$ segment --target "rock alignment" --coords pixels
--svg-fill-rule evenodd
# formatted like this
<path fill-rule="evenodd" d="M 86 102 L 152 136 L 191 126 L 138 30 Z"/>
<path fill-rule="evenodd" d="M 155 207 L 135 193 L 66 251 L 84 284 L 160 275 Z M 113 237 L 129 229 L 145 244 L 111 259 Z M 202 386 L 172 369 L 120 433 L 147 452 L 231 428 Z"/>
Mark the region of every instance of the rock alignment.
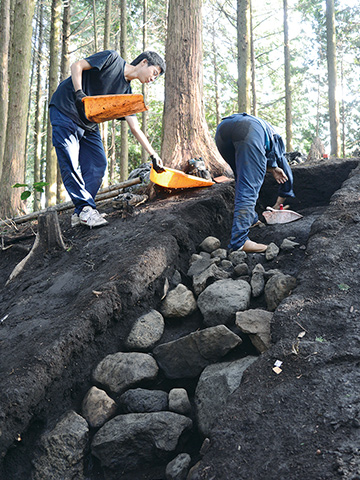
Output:
<path fill-rule="evenodd" d="M 43 435 L 39 454 L 34 460 L 34 480 L 53 478 L 85 480 L 83 464 L 89 454 L 99 461 L 107 480 L 118 480 L 123 474 L 140 471 L 162 464 L 166 480 L 184 480 L 196 476 L 196 459 L 192 459 L 185 447 L 195 432 L 204 440 L 199 454 L 204 454 L 210 443 L 209 437 L 219 411 L 225 407 L 228 399 L 241 385 L 244 372 L 251 366 L 253 372 L 259 355 L 271 347 L 271 322 L 274 311 L 296 286 L 296 279 L 276 269 L 267 269 L 267 262 L 276 259 L 281 249 L 272 243 L 264 254 L 247 254 L 241 251 L 227 252 L 216 237 L 208 237 L 200 244 L 198 253 L 191 256 L 187 273 L 176 272 L 165 281 L 164 295 L 157 309 L 150 310 L 136 319 L 124 343 L 125 350 L 107 355 L 94 369 L 92 375 L 93 384 L 82 400 L 81 412 L 70 411 L 51 429 Z M 164 333 L 174 322 L 186 322 L 189 316 L 198 316 L 202 327 L 172 340 L 163 341 Z M 291 252 L 300 245 L 292 238 L 282 241 L 281 252 Z M 243 341 L 247 335 L 255 351 L 250 355 L 241 350 Z M 166 382 L 176 382 L 176 387 L 166 388 Z M 189 381 L 193 387 L 188 390 Z"/>

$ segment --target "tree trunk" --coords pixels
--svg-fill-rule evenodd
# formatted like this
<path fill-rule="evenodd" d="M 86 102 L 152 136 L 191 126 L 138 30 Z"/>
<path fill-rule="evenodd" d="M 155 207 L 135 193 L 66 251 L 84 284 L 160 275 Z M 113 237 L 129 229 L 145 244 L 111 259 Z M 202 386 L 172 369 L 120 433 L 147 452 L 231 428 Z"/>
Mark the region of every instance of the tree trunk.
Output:
<path fill-rule="evenodd" d="M 288 26 L 288 4 L 287 0 L 283 0 L 284 14 L 284 57 L 285 79 L 285 108 L 286 130 L 286 151 L 290 153 L 293 149 L 292 144 L 292 101 L 290 65 L 289 33 Z"/>
<path fill-rule="evenodd" d="M 250 24 L 250 0 L 237 0 L 237 30 L 238 52 L 238 104 L 239 112 L 250 112 L 251 110 L 250 92 L 251 84 L 251 52 L 250 41 L 251 37 Z"/>
<path fill-rule="evenodd" d="M 257 105 L 256 82 L 256 63 L 255 58 L 254 37 L 253 26 L 252 7 L 252 3 L 250 3 L 250 17 L 251 39 L 251 49 L 250 47 L 251 53 L 251 91 L 252 95 L 251 110 L 252 115 L 257 116 Z"/>
<path fill-rule="evenodd" d="M 212 60 L 214 75 L 214 95 L 215 109 L 216 125 L 220 124 L 220 119 L 219 96 L 219 79 L 218 64 L 217 59 L 219 54 L 216 47 L 216 33 L 215 20 L 213 17 L 213 21 L 211 29 L 212 39 Z"/>
<path fill-rule="evenodd" d="M 220 155 L 210 134 L 205 120 L 203 97 L 202 29 L 202 9 L 201 0 L 169 0 L 168 31 L 166 46 L 166 57 L 167 69 L 165 77 L 165 99 L 163 124 L 164 132 L 161 155 L 165 165 L 185 171 L 190 159 L 196 157 L 202 157 L 213 176 L 218 176 L 229 170 L 227 165 Z"/>
<path fill-rule="evenodd" d="M 128 176 L 128 126 L 126 121 L 121 121 L 121 143 L 120 166 L 120 180 L 121 182 L 126 180 Z M 120 0 L 121 4 L 120 13 L 121 17 L 120 21 L 121 25 L 120 50 L 122 58 L 127 61 L 127 11 L 126 0 Z"/>
<path fill-rule="evenodd" d="M 335 23 L 334 0 L 326 0 L 326 21 L 327 43 L 327 54 L 328 76 L 329 111 L 330 125 L 330 137 L 331 149 L 330 153 L 332 156 L 339 157 L 340 153 L 339 119 L 339 105 L 337 97 L 337 79 L 336 56 L 336 38 Z"/>
<path fill-rule="evenodd" d="M 21 207 L 20 193 L 18 189 L 11 188 L 14 183 L 24 181 L 24 154 L 26 138 L 27 105 L 29 92 L 29 82 L 31 51 L 32 21 L 34 13 L 35 0 L 25 1 L 17 0 L 15 4 L 16 13 L 14 17 L 13 34 L 13 46 L 9 66 L 9 94 L 8 115 L 4 153 L 4 158 L 0 188 L 0 214 L 2 218 L 15 215 Z"/>
<path fill-rule="evenodd" d="M 98 47 L 97 28 L 97 23 L 96 6 L 96 2 L 97 1 L 93 0 L 93 20 L 94 38 L 94 49 L 96 53 L 98 51 Z"/>
<path fill-rule="evenodd" d="M 59 74 L 59 42 L 60 28 L 61 6 L 61 0 L 52 0 L 51 26 L 50 37 L 50 54 L 49 76 L 48 105 L 52 95 L 58 86 Z M 57 161 L 55 149 L 52 145 L 52 130 L 50 120 L 48 120 L 47 135 L 46 168 L 46 181 L 48 184 L 46 187 L 46 206 L 48 206 L 56 204 L 57 190 Z"/>
<path fill-rule="evenodd" d="M 143 51 L 147 51 L 147 42 L 148 44 L 147 35 L 147 0 L 143 0 L 143 27 L 142 31 L 143 35 Z M 146 137 L 148 128 L 147 124 L 148 116 L 148 111 L 144 111 L 142 114 L 142 130 Z M 141 159 L 142 163 L 146 163 L 148 159 L 148 155 L 145 149 L 142 146 L 141 155 Z M 145 104 L 146 104 L 148 91 L 147 84 L 142 84 L 142 92 Z"/>
<path fill-rule="evenodd" d="M 9 86 L 8 81 L 8 58 L 9 54 L 10 32 L 10 0 L 1 0 L 0 13 L 1 22 L 0 23 L 0 180 L 1 176 L 5 143 L 6 129 L 8 109 L 8 90 Z"/>
<path fill-rule="evenodd" d="M 43 22 L 44 6 L 41 1 L 39 8 L 40 8 L 39 17 L 39 27 L 37 48 L 36 71 L 36 82 L 35 105 L 34 141 L 34 183 L 40 182 L 41 139 L 42 135 L 41 124 L 41 117 L 42 113 L 41 102 L 42 97 L 41 76 L 41 66 L 42 64 L 41 55 L 43 44 Z M 40 192 L 34 192 L 34 211 L 38 210 L 40 207 Z"/>
<path fill-rule="evenodd" d="M 110 42 L 111 20 L 111 16 L 112 0 L 106 0 L 105 10 L 104 33 L 103 49 L 106 50 L 110 48 Z M 109 153 L 108 142 L 108 122 L 104 122 L 104 123 L 100 125 L 100 129 L 106 157 L 108 158 Z M 103 186 L 107 186 L 109 183 L 109 171 L 108 166 L 103 179 Z"/>

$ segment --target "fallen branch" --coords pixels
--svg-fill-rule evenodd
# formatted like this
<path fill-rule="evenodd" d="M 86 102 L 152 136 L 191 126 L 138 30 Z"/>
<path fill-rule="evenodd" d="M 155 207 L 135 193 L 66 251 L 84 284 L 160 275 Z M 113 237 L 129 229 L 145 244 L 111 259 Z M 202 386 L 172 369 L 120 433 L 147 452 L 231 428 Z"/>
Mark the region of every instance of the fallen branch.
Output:
<path fill-rule="evenodd" d="M 128 187 L 141 183 L 141 177 L 136 177 L 136 178 L 112 185 L 104 188 L 100 190 L 95 199 L 95 201 L 101 201 L 106 199 L 111 198 L 120 194 L 122 189 Z M 36 220 L 40 214 L 46 213 L 48 209 L 42 209 L 42 210 L 30 213 L 26 215 L 15 217 L 11 219 L 1 220 L 0 222 L 0 226 L 9 226 L 13 223 L 18 224 L 24 223 L 32 220 Z M 52 206 L 56 211 L 64 211 L 74 207 L 72 200 L 68 202 L 66 202 Z"/>

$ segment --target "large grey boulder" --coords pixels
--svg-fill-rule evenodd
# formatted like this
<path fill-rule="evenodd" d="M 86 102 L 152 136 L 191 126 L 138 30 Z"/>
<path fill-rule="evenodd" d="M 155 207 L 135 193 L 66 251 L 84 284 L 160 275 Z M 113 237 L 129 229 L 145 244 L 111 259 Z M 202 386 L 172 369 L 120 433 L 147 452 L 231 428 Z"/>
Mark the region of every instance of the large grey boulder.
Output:
<path fill-rule="evenodd" d="M 262 353 L 269 349 L 271 345 L 271 324 L 273 313 L 262 309 L 251 309 L 244 312 L 237 312 L 235 324 L 237 325 L 242 332 L 248 334 L 251 341 L 259 353 Z"/>
<path fill-rule="evenodd" d="M 180 283 L 177 287 L 169 292 L 163 301 L 161 305 L 161 313 L 167 318 L 180 318 L 188 316 L 196 310 L 197 304 L 193 292 L 184 285 Z"/>
<path fill-rule="evenodd" d="M 199 430 L 204 437 L 209 435 L 219 413 L 225 406 L 229 397 L 240 385 L 244 371 L 258 358 L 255 356 L 250 356 L 231 362 L 227 362 L 211 365 L 205 368 L 200 377 L 196 388 L 195 397 L 196 416 Z"/>
<path fill-rule="evenodd" d="M 122 393 L 126 390 L 141 383 L 142 381 L 153 380 L 157 377 L 158 371 L 158 366 L 153 357 L 147 354 L 133 352 L 127 353 L 119 352 L 107 356 L 98 364 L 93 373 L 93 379 L 95 382 L 105 386 L 113 393 Z"/>
<path fill-rule="evenodd" d="M 190 378 L 195 377 L 208 365 L 217 361 L 242 342 L 241 338 L 232 332 L 224 325 L 220 325 L 192 333 L 179 339 L 163 344 L 159 345 L 154 349 L 153 353 L 160 367 L 164 372 L 167 378 L 175 379 L 178 378 Z"/>
<path fill-rule="evenodd" d="M 198 297 L 198 306 L 204 318 L 204 325 L 211 326 L 222 324 L 226 325 L 234 322 L 236 312 L 249 309 L 251 294 L 251 287 L 247 282 L 241 279 L 231 280 L 233 279 L 224 279 L 216 282 L 207 287 Z"/>
<path fill-rule="evenodd" d="M 189 470 L 191 459 L 190 455 L 186 453 L 180 454 L 168 464 L 166 468 L 165 475 L 166 480 L 186 480 L 187 474 Z"/>
<path fill-rule="evenodd" d="M 42 436 L 40 442 L 40 446 L 41 454 L 33 462 L 34 467 L 32 480 L 56 479 L 67 480 L 71 480 L 75 479 L 80 480 L 85 479 L 83 472 L 83 463 L 86 452 L 86 447 L 88 440 L 89 428 L 85 419 L 73 411 L 68 412 L 53 429 Z"/>
<path fill-rule="evenodd" d="M 125 343 L 126 347 L 130 350 L 136 350 L 147 351 L 151 350 L 156 343 L 160 340 L 163 334 L 165 326 L 163 316 L 155 310 L 149 310 L 151 311 L 143 315 L 136 320 L 131 330 Z"/>
<path fill-rule="evenodd" d="M 254 268 L 252 272 L 251 282 L 250 283 L 253 297 L 257 297 L 261 295 L 262 294 L 264 290 L 265 282 L 264 276 L 265 270 L 263 266 L 259 263 Z"/>
<path fill-rule="evenodd" d="M 218 280 L 229 278 L 230 274 L 221 268 L 218 267 L 217 264 L 212 264 L 198 275 L 194 275 L 193 280 L 193 288 L 196 295 L 198 295 L 211 283 Z"/>
<path fill-rule="evenodd" d="M 166 461 L 171 453 L 176 449 L 180 438 L 184 432 L 192 428 L 192 420 L 186 417 L 172 412 L 156 412 L 154 413 L 137 413 L 118 416 L 108 422 L 95 434 L 91 446 L 92 454 L 99 459 L 103 467 L 118 474 L 116 478 L 120 478 L 122 474 L 147 465 L 158 464 L 159 460 Z"/>
<path fill-rule="evenodd" d="M 201 244 L 199 246 L 200 249 L 206 252 L 210 253 L 219 248 L 220 248 L 221 243 L 220 240 L 215 237 L 211 236 L 210 236 L 206 238 L 205 238 Z"/>
<path fill-rule="evenodd" d="M 284 298 L 286 298 L 295 287 L 297 282 L 295 277 L 281 273 L 279 273 L 271 277 L 266 284 L 265 289 L 265 298 L 268 310 L 273 311 L 275 310 Z"/>

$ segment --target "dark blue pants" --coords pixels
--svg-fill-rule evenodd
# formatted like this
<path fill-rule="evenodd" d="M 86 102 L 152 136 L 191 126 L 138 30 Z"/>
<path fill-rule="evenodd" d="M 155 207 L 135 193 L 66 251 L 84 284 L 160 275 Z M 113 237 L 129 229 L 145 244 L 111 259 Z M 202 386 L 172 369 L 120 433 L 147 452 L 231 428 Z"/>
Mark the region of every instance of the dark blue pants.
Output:
<path fill-rule="evenodd" d="M 94 199 L 101 185 L 107 166 L 107 161 L 101 137 L 98 129 L 94 131 L 86 131 L 80 127 L 68 117 L 60 112 L 57 108 L 52 106 L 50 109 L 50 119 L 52 126 L 52 132 L 53 144 L 55 148 L 62 178 L 65 187 L 75 206 L 75 212 L 79 214 L 85 206 L 90 206 L 96 208 Z"/>
<path fill-rule="evenodd" d="M 248 237 L 249 229 L 258 219 L 255 208 L 259 193 L 266 174 L 267 162 L 265 146 L 266 142 L 265 129 L 255 118 L 238 114 L 224 119 L 218 126 L 215 139 L 219 152 L 232 169 L 234 173 L 236 183 L 235 190 L 235 201 L 233 223 L 229 248 L 238 249 L 243 246 Z M 279 187 L 279 196 L 287 196 L 288 185 L 284 184 Z"/>

